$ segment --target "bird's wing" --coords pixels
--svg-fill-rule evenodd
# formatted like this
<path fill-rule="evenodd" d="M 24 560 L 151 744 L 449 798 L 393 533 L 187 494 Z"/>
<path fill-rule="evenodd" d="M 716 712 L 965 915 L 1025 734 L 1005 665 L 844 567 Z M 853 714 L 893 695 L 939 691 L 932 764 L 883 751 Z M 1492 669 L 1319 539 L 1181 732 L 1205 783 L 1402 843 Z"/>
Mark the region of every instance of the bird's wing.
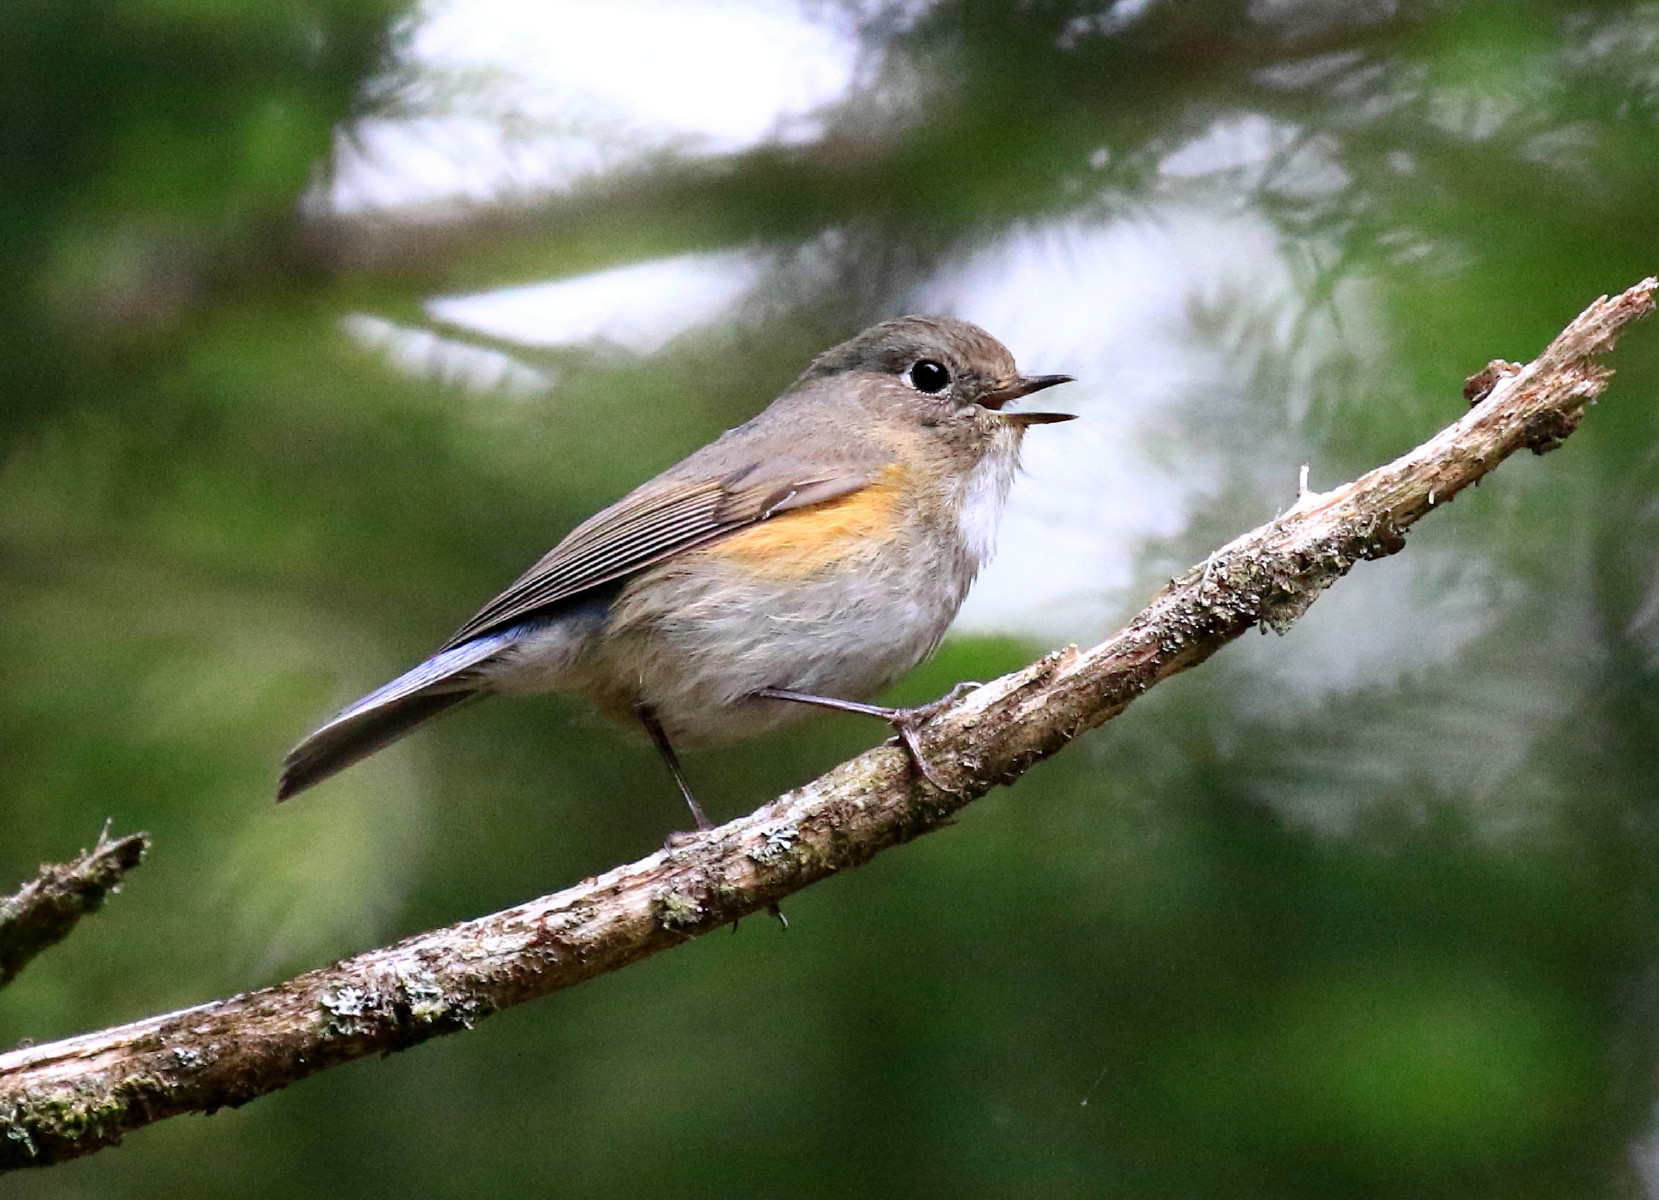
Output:
<path fill-rule="evenodd" d="M 849 495 L 871 484 L 880 472 L 880 464 L 865 463 L 810 467 L 787 457 L 760 461 L 715 480 L 659 477 L 583 523 L 455 633 L 442 649 L 446 650 L 513 623 L 594 588 L 611 583 L 677 554 L 706 544 L 777 515 Z"/>

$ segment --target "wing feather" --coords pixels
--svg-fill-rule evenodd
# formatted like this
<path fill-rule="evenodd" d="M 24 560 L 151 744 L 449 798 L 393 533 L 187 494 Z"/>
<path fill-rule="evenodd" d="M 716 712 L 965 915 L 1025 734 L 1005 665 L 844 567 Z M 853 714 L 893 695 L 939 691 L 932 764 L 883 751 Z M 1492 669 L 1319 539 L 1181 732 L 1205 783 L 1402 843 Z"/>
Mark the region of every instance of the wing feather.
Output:
<path fill-rule="evenodd" d="M 528 571 L 463 625 L 443 647 L 445 651 L 637 572 L 684 551 L 699 547 L 776 515 L 832 500 L 858 491 L 875 480 L 882 464 L 862 463 L 833 468 L 807 468 L 792 459 L 760 461 L 717 480 L 658 477 L 574 529 Z"/>

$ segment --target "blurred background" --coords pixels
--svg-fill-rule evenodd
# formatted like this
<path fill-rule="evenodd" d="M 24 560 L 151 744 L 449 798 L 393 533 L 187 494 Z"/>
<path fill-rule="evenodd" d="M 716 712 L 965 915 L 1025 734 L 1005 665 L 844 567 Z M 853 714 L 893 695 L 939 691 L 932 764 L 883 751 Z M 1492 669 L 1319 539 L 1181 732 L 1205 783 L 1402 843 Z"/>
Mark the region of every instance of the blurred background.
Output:
<path fill-rule="evenodd" d="M 0 81 L 0 892 L 114 829 L 151 831 L 155 850 L 118 899 L 0 996 L 0 1043 L 48 1039 L 266 984 L 341 955 L 547 892 L 652 850 L 686 818 L 653 753 L 557 698 L 490 703 L 449 718 L 287 806 L 271 804 L 279 756 L 324 715 L 416 661 L 578 520 L 763 405 L 821 348 L 901 311 L 946 311 L 989 326 L 1031 371 L 1073 373 L 1074 424 L 1034 432 L 997 558 L 940 655 L 895 693 L 915 701 L 1111 631 L 1173 573 L 1292 502 L 1301 463 L 1321 489 L 1402 452 L 1461 414 L 1461 381 L 1491 358 L 1529 359 L 1587 302 L 1659 268 L 1659 4 L 1368 0 L 207 0 L 11 0 Z M 1249 638 L 935 835 L 791 900 L 789 931 L 759 919 L 440 1042 L 328 1073 L 231 1113 L 169 1121 L 91 1159 L 5 1182 L 17 1198 L 380 1196 L 1659 1196 L 1659 396 L 1659 327 L 1629 335 L 1608 397 L 1560 454 L 1514 462 L 1418 529 L 1404 555 L 1358 568 L 1285 637 Z M 705 805 L 731 818 L 879 739 L 868 721 L 838 719 L 689 762 Z"/>

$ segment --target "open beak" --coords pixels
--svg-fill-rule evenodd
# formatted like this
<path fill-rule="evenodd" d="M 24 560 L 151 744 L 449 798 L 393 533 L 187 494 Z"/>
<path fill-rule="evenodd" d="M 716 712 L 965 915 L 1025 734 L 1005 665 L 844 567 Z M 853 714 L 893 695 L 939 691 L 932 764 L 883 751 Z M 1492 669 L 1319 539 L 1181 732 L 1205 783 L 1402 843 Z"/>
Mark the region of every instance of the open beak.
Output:
<path fill-rule="evenodd" d="M 1061 374 L 1035 376 L 1020 376 L 1010 383 L 985 394 L 977 400 L 981 406 L 999 412 L 1011 401 L 1060 384 L 1074 381 L 1072 376 Z M 1074 419 L 1076 414 L 1034 412 L 1003 413 L 1007 421 L 1023 427 L 1032 425 L 1055 423 Z"/>

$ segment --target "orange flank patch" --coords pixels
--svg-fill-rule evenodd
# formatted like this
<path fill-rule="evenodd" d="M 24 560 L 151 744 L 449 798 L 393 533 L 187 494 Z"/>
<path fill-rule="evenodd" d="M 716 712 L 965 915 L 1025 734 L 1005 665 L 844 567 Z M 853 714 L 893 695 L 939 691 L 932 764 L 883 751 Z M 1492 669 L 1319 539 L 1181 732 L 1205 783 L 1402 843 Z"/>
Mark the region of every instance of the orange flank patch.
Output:
<path fill-rule="evenodd" d="M 902 467 L 888 467 L 875 482 L 854 493 L 767 519 L 704 548 L 701 553 L 714 558 L 732 560 L 759 574 L 788 578 L 806 576 L 897 536 L 900 526 L 898 511 L 905 473 Z"/>

